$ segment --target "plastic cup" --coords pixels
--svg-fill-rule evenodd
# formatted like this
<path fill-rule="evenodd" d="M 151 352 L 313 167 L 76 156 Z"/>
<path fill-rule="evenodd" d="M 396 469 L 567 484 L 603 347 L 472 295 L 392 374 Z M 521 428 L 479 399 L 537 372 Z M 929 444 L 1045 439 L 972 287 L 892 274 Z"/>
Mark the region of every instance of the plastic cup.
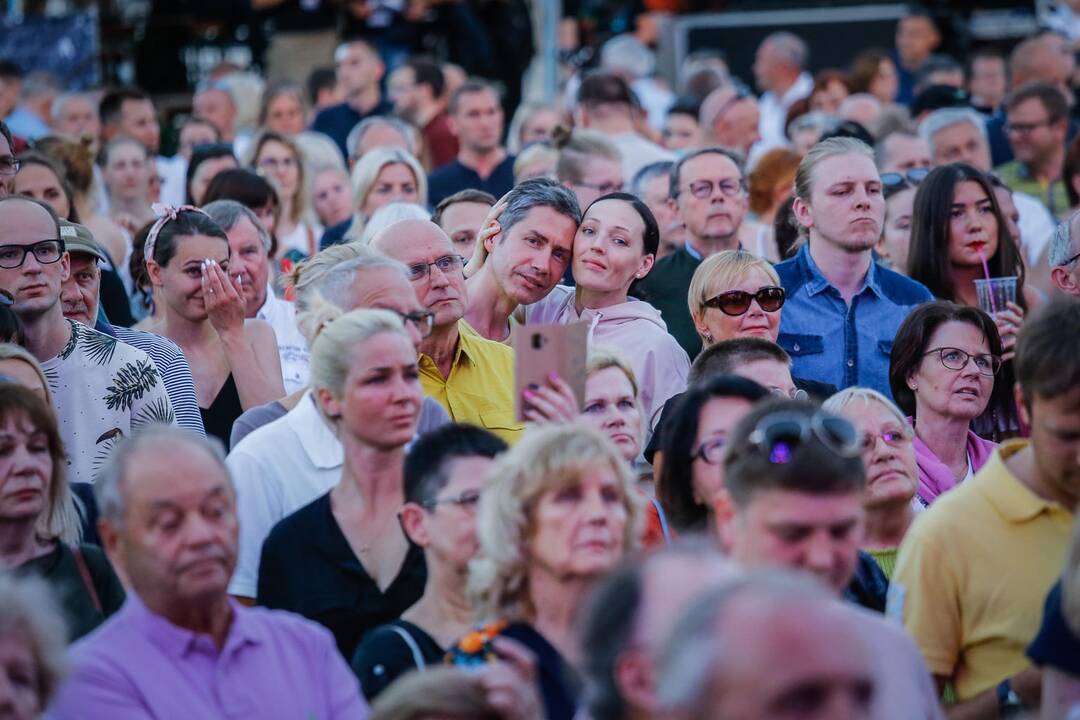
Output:
<path fill-rule="evenodd" d="M 975 279 L 975 283 L 979 308 L 989 314 L 1007 309 L 1007 303 L 1016 301 L 1016 290 L 1017 276 L 1006 276 L 986 279 Z"/>

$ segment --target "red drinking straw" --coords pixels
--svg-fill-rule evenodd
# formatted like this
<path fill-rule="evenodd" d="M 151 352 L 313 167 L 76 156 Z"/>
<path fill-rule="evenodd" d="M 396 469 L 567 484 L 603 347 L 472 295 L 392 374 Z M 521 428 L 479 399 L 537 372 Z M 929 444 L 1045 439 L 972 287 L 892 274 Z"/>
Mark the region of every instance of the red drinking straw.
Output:
<path fill-rule="evenodd" d="M 994 295 L 990 272 L 988 266 L 987 258 L 984 253 L 979 252 L 979 256 L 982 263 L 985 278 L 987 282 L 987 290 L 989 298 L 992 314 L 996 314 L 997 310 Z"/>

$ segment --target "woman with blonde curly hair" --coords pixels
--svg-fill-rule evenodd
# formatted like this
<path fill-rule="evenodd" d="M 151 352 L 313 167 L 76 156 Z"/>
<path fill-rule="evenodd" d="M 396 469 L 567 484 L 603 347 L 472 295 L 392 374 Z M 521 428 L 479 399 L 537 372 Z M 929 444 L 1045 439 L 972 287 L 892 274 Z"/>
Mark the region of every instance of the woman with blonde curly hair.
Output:
<path fill-rule="evenodd" d="M 579 700 L 571 669 L 579 658 L 573 622 L 577 608 L 598 579 L 638 545 L 642 520 L 641 504 L 628 465 L 612 442 L 601 432 L 578 423 L 536 427 L 494 463 L 481 497 L 477 520 L 478 557 L 470 564 L 469 586 L 479 617 L 490 622 L 489 631 L 519 641 L 531 649 L 538 657 L 538 681 L 548 718 L 573 718 Z"/>

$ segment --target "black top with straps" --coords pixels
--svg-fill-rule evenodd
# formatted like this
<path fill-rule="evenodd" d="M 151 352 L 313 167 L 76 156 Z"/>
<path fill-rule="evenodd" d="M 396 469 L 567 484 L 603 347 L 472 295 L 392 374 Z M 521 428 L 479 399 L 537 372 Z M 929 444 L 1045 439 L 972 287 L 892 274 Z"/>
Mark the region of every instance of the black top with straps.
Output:
<path fill-rule="evenodd" d="M 363 694 L 370 703 L 387 687 L 405 673 L 415 669 L 443 663 L 446 652 L 428 633 L 415 624 L 399 619 L 375 628 L 365 636 L 352 660 L 352 667 L 360 682 Z"/>
<path fill-rule="evenodd" d="M 231 372 L 209 408 L 199 408 L 206 434 L 218 438 L 228 447 L 233 424 L 243 412 L 237 388 Z"/>

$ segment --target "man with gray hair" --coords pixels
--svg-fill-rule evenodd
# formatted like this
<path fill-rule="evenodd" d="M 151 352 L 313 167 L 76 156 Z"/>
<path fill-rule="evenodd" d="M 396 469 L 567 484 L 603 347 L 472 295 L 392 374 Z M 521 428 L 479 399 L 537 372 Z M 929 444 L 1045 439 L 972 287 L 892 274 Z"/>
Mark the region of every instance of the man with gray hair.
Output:
<path fill-rule="evenodd" d="M 366 718 L 367 709 L 354 676 L 338 653 L 331 635 L 322 627 L 289 613 L 248 609 L 228 598 L 227 586 L 235 565 L 238 534 L 236 495 L 218 443 L 180 430 L 148 430 L 124 442 L 112 457 L 95 488 L 100 513 L 99 530 L 106 551 L 128 581 L 128 595 L 124 606 L 95 632 L 71 648 L 72 673 L 50 709 L 50 718 L 90 720 L 179 715 L 190 717 L 317 717 L 323 719 Z"/>
<path fill-rule="evenodd" d="M 415 128 L 399 118 L 388 115 L 377 115 L 365 118 L 355 125 L 346 138 L 347 159 L 350 171 L 366 152 L 377 147 L 398 147 L 415 156 L 417 152 L 417 137 Z"/>
<path fill-rule="evenodd" d="M 918 133 L 930 146 L 933 167 L 956 162 L 964 162 L 972 165 L 983 172 L 991 173 L 991 150 L 988 140 L 986 125 L 981 115 L 973 110 L 965 108 L 946 108 L 932 112 L 919 124 Z M 1019 215 L 1018 223 L 1022 241 L 1022 250 L 1030 266 L 1034 266 L 1052 234 L 1055 222 L 1044 204 L 1036 198 L 1021 192 L 1014 192 L 1012 198 Z"/>
<path fill-rule="evenodd" d="M 682 614 L 662 653 L 658 674 L 659 710 L 651 717 L 693 720 L 721 718 L 770 718 L 797 715 L 805 720 L 847 719 L 866 720 L 875 716 L 873 703 L 880 690 L 877 660 L 853 619 L 853 613 L 806 579 L 773 572 L 755 572 L 732 580 L 698 597 Z"/>
<path fill-rule="evenodd" d="M 1048 259 L 1051 279 L 1055 287 L 1063 293 L 1080 298 L 1080 212 L 1074 212 L 1065 220 L 1058 224 L 1050 242 Z"/>
<path fill-rule="evenodd" d="M 96 153 L 99 144 L 100 124 L 97 107 L 86 93 L 71 92 L 59 95 L 52 102 L 50 115 L 52 128 L 56 131 L 73 138 L 92 138 L 91 150 Z"/>
<path fill-rule="evenodd" d="M 759 101 L 760 118 L 759 127 L 761 138 L 758 151 L 786 143 L 786 117 L 791 106 L 796 102 L 809 96 L 813 89 L 813 79 L 805 70 L 808 58 L 808 48 L 803 40 L 790 32 L 782 31 L 768 35 L 757 48 L 753 69 L 757 87 L 763 91 Z"/>
<path fill-rule="evenodd" d="M 924 173 L 929 169 L 931 162 L 929 145 L 924 139 L 915 134 L 905 131 L 897 131 L 889 134 L 878 141 L 874 148 L 875 163 L 880 174 L 893 173 L 905 174 L 909 171 L 915 169 L 923 169 Z"/>
<path fill-rule="evenodd" d="M 674 161 L 660 161 L 645 166 L 634 175 L 630 183 L 630 191 L 644 202 L 652 212 L 658 224 L 660 240 L 656 256 L 657 261 L 671 254 L 684 246 L 687 233 L 686 227 L 674 205 L 669 202 L 670 180 L 674 165 Z"/>
<path fill-rule="evenodd" d="M 658 714 L 658 661 L 665 640 L 684 609 L 705 590 L 733 577 L 740 572 L 735 564 L 721 554 L 713 542 L 700 539 L 683 541 L 642 558 L 632 557 L 606 576 L 591 594 L 585 607 L 580 633 L 586 704 L 590 720 L 646 720 Z"/>
<path fill-rule="evenodd" d="M 500 214 L 481 230 L 498 230 L 474 248 L 474 255 L 469 263 L 468 298 L 464 318 L 469 327 L 482 337 L 497 342 L 507 342 L 510 336 L 511 317 L 518 306 L 532 304 L 547 296 L 564 275 L 572 259 L 574 238 L 581 219 L 581 210 L 572 191 L 550 179 L 538 178 L 524 181 L 511 190 L 502 201 Z"/>
<path fill-rule="evenodd" d="M 226 461 L 236 482 L 241 530 L 237 568 L 228 588 L 232 595 L 253 600 L 256 596 L 260 555 L 263 541 L 277 522 L 322 495 L 339 481 L 344 457 L 341 443 L 318 409 L 310 390 L 267 405 L 251 409 L 237 420 L 232 438 L 233 448 Z M 405 265 L 356 243 L 334 246 L 319 253 L 303 266 L 295 284 L 302 331 L 313 340 L 319 329 L 308 322 L 322 302 L 332 303 L 345 312 L 363 307 L 390 310 L 401 316 L 416 346 L 431 332 L 432 315 L 421 307 L 409 282 Z M 422 434 L 450 422 L 447 413 L 433 399 L 424 397 L 417 434 Z M 236 429 L 248 425 L 257 413 L 263 423 L 240 436 Z"/>
<path fill-rule="evenodd" d="M 270 254 L 271 238 L 257 217 L 249 208 L 233 200 L 219 200 L 207 204 L 203 209 L 225 232 L 230 244 L 230 270 L 240 275 L 245 303 L 245 317 L 266 320 L 273 328 L 277 341 L 284 385 L 287 395 L 306 389 L 309 375 L 310 355 L 307 343 L 297 326 L 295 309 L 292 302 L 276 297 L 270 285 Z"/>

